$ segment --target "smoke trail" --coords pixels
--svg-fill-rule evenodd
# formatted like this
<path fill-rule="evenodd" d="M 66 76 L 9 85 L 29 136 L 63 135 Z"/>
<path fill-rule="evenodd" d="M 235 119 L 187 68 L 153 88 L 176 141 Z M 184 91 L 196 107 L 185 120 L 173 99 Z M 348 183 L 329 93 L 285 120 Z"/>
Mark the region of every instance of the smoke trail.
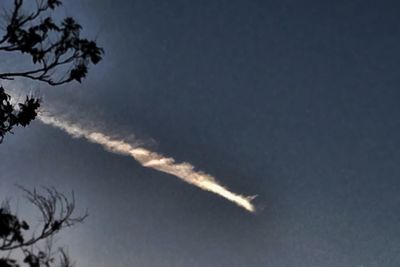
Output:
<path fill-rule="evenodd" d="M 188 163 L 175 163 L 175 159 L 166 157 L 162 155 L 148 150 L 144 148 L 134 146 L 126 142 L 118 140 L 113 140 L 111 137 L 99 132 L 94 132 L 83 129 L 78 126 L 48 115 L 40 114 L 38 118 L 45 124 L 58 128 L 75 137 L 84 138 L 91 142 L 102 145 L 106 149 L 115 153 L 131 156 L 143 166 L 173 175 L 188 183 L 196 186 L 204 190 L 212 192 L 221 196 L 243 208 L 250 212 L 255 212 L 255 208 L 251 201 L 255 197 L 251 196 L 243 196 L 232 192 L 217 182 L 215 178 L 210 175 L 200 171 L 195 171 L 193 166 Z"/>

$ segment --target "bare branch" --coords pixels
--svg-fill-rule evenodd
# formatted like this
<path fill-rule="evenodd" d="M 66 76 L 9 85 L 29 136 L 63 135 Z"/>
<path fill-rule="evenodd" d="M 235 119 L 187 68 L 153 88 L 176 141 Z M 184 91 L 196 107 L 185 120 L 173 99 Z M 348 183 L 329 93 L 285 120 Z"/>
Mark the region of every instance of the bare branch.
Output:
<path fill-rule="evenodd" d="M 83 216 L 74 216 L 75 206 L 75 198 L 72 191 L 70 198 L 56 190 L 55 188 L 44 187 L 43 189 L 47 194 L 40 194 L 35 188 L 31 191 L 23 187 L 19 186 L 26 194 L 27 200 L 37 208 L 41 215 L 43 221 L 38 234 L 33 236 L 29 239 L 25 240 L 22 235 L 21 230 L 25 225 L 25 228 L 29 228 L 26 223 L 20 222 L 17 220 L 16 216 L 7 213 L 2 217 L 0 212 L 0 218 L 8 218 L 11 216 L 13 225 L 7 232 L 0 236 L 3 240 L 3 244 L 0 246 L 0 250 L 6 251 L 18 248 L 28 247 L 33 245 L 40 241 L 57 234 L 61 229 L 72 226 L 83 221 L 88 216 L 86 212 Z M 16 234 L 14 230 L 18 230 Z"/>

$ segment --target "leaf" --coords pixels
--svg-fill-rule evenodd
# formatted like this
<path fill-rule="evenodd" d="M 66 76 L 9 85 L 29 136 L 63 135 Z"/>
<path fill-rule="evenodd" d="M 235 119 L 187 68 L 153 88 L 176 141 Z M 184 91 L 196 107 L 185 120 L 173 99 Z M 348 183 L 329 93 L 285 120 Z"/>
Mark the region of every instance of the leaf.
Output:
<path fill-rule="evenodd" d="M 22 229 L 26 230 L 30 230 L 28 229 L 30 228 L 27 222 L 26 221 L 22 221 L 21 225 Z"/>

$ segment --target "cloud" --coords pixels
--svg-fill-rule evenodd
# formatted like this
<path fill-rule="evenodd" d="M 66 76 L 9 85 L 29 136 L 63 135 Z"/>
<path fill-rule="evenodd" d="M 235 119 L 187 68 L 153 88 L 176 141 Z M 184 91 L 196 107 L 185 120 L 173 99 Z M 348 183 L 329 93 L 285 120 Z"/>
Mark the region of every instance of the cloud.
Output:
<path fill-rule="evenodd" d="M 212 176 L 201 171 L 196 171 L 193 165 L 185 162 L 181 163 L 176 163 L 174 159 L 157 153 L 136 145 L 122 140 L 118 140 L 98 131 L 93 131 L 54 116 L 41 113 L 38 118 L 45 124 L 55 127 L 62 130 L 72 136 L 78 138 L 83 138 L 93 143 L 101 145 L 108 151 L 132 157 L 144 167 L 153 169 L 170 174 L 186 182 L 202 189 L 219 195 L 250 212 L 255 212 L 255 208 L 251 201 L 255 196 L 244 196 L 233 192 L 223 186 Z"/>

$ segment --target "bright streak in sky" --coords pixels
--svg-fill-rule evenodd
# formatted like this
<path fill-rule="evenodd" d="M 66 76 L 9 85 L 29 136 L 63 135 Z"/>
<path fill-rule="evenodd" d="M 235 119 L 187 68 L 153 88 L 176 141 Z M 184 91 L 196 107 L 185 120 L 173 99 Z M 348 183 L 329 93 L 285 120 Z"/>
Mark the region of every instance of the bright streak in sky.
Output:
<path fill-rule="evenodd" d="M 219 195 L 245 209 L 250 212 L 255 212 L 255 208 L 251 201 L 255 196 L 244 196 L 230 191 L 230 190 L 218 183 L 218 181 L 212 176 L 203 172 L 195 170 L 193 165 L 189 163 L 176 163 L 173 158 L 169 158 L 145 148 L 134 146 L 124 141 L 112 139 L 111 137 L 99 132 L 86 130 L 78 126 L 49 115 L 40 114 L 39 119 L 41 121 L 45 124 L 53 126 L 64 131 L 74 137 L 84 138 L 88 141 L 102 145 L 107 150 L 116 153 L 130 156 L 140 163 L 143 167 L 151 168 L 166 173 L 170 174 L 188 183 L 198 187 L 204 190 L 212 192 Z"/>

